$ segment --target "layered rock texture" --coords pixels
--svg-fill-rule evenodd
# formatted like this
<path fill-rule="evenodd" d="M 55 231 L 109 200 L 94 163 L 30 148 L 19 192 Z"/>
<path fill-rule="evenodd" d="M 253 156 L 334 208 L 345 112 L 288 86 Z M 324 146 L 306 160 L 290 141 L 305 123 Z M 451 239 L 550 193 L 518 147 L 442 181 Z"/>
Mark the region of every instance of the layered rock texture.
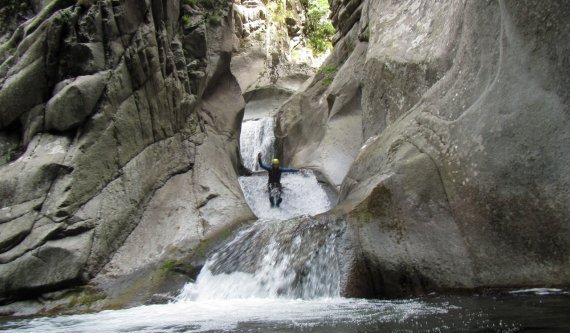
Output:
<path fill-rule="evenodd" d="M 236 39 L 239 41 L 232 58 L 231 69 L 244 93 L 244 97 L 246 101 L 245 121 L 255 119 L 274 116 L 277 111 L 290 96 L 302 89 L 305 81 L 314 74 L 314 59 L 311 52 L 307 47 L 303 29 L 306 18 L 305 9 L 300 0 L 279 1 L 259 0 L 242 0 L 233 2 Z M 253 159 L 254 156 L 243 157 Z"/>
<path fill-rule="evenodd" d="M 3 12 L 0 57 L 0 305 L 31 298 L 36 310 L 133 305 L 155 300 L 154 294 L 173 291 L 194 275 L 209 247 L 235 226 L 254 217 L 243 198 L 237 179 L 240 168 L 239 133 L 245 106 L 244 93 L 254 111 L 280 107 L 277 135 L 285 164 L 313 168 L 339 192 L 338 208 L 316 219 L 348 223 L 343 261 L 345 296 L 401 296 L 435 290 L 570 284 L 570 183 L 569 62 L 570 4 L 564 1 L 499 0 L 487 1 L 447 0 L 439 1 L 331 0 L 332 18 L 337 30 L 334 52 L 309 84 L 302 84 L 312 71 L 295 58 L 303 18 L 301 1 L 240 1 L 98 0 L 33 0 L 12 15 L 13 7 Z"/>
<path fill-rule="evenodd" d="M 117 281 L 134 274 L 138 277 L 139 289 L 151 294 L 164 277 L 146 271 L 159 271 L 167 257 L 171 261 L 194 252 L 202 242 L 240 222 L 255 218 L 244 201 L 237 179 L 237 171 L 240 164 L 238 141 L 244 102 L 238 82 L 229 70 L 235 38 L 231 7 L 221 1 L 218 7 L 202 8 L 165 0 L 77 1 L 54 0 L 42 2 L 34 16 L 21 24 L 1 48 L 0 111 L 1 162 L 0 175 L 0 304 L 97 281 L 96 287 L 118 297 L 122 289 Z M 209 16 L 214 10 L 219 17 L 216 21 Z M 91 300 L 103 297 L 90 295 Z"/>
<path fill-rule="evenodd" d="M 302 57 L 304 9 L 300 1 L 222 1 L 111 0 L 89 1 L 60 0 L 46 1 L 5 2 L 0 9 L 0 218 L 0 306 L 21 300 L 36 299 L 23 305 L 32 311 L 117 307 L 157 301 L 156 294 L 176 293 L 184 283 L 196 275 L 207 251 L 240 223 L 255 218 L 245 202 L 237 178 L 241 165 L 239 134 L 245 106 L 244 93 L 253 110 L 265 110 L 269 102 L 274 111 L 312 75 L 311 57 Z M 20 310 L 19 305 L 9 305 L 0 309 L 3 314 Z"/>
<path fill-rule="evenodd" d="M 236 76 L 243 92 L 250 94 L 254 91 L 270 87 L 282 91 L 297 91 L 313 72 L 310 66 L 312 58 L 305 55 L 309 52 L 306 47 L 303 34 L 303 26 L 305 19 L 304 8 L 299 0 L 280 1 L 242 0 L 234 2 L 233 6 L 235 13 L 235 31 L 240 45 L 236 47 L 232 60 L 232 71 Z"/>
<path fill-rule="evenodd" d="M 350 250 L 346 257 L 345 295 L 353 296 L 398 296 L 438 290 L 545 285 L 568 285 L 570 281 L 570 174 L 569 69 L 570 5 L 564 1 L 413 1 L 333 0 L 332 17 L 337 30 L 334 52 L 308 89 L 292 98 L 281 110 L 278 132 L 288 163 L 315 167 L 340 191 L 339 205 L 331 214 L 348 221 Z"/>

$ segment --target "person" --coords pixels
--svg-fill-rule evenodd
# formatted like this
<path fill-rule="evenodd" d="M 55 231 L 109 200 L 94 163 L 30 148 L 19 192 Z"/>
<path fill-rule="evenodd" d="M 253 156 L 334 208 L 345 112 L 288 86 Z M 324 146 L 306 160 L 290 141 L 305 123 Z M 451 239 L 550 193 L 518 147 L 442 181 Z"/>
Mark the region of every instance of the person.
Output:
<path fill-rule="evenodd" d="M 281 193 L 282 188 L 281 179 L 281 174 L 284 172 L 299 172 L 301 169 L 290 168 L 286 168 L 280 167 L 280 163 L 278 159 L 274 158 L 270 167 L 262 163 L 262 154 L 259 152 L 257 157 L 259 166 L 264 170 L 268 171 L 268 180 L 269 198 L 271 207 L 279 206 L 282 202 Z"/>

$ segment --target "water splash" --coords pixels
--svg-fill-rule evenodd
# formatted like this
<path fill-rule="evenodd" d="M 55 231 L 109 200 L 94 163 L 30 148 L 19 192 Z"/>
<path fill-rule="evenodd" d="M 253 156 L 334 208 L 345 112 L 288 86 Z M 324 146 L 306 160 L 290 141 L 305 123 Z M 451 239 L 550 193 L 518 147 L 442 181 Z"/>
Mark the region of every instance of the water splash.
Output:
<path fill-rule="evenodd" d="M 448 306 L 444 304 L 433 305 L 414 300 L 396 301 L 373 301 L 337 298 L 339 299 L 302 300 L 280 299 L 217 300 L 196 302 L 181 302 L 163 305 L 152 305 L 114 311 L 104 311 L 99 313 L 31 319 L 0 324 L 0 331 L 24 333 L 77 333 L 81 332 L 100 333 L 136 333 L 221 332 L 252 333 L 283 332 L 291 333 L 303 331 L 318 332 L 341 332 L 354 333 L 368 331 L 378 327 L 387 329 L 382 331 L 393 332 L 389 325 L 395 323 L 392 328 L 402 331 L 403 326 L 409 331 L 420 331 L 413 321 L 431 316 L 442 316 L 449 312 Z M 440 324 L 431 332 L 452 332 L 448 329 L 440 329 Z"/>
<path fill-rule="evenodd" d="M 267 184 L 268 175 L 264 172 L 254 176 L 246 177 L 240 177 L 239 181 L 245 196 L 247 202 L 254 213 L 258 218 L 283 220 L 303 215 L 315 215 L 326 211 L 331 208 L 331 204 L 324 190 L 317 180 L 312 171 L 308 170 L 304 174 L 298 173 L 293 174 L 285 173 L 282 176 L 283 194 L 282 193 L 283 202 L 279 208 L 272 208 L 270 205 Z"/>
<path fill-rule="evenodd" d="M 260 220 L 238 233 L 236 237 L 213 255 L 206 263 L 196 282 L 187 284 L 179 297 L 179 301 L 194 301 L 254 298 L 279 299 L 277 298 L 295 299 L 340 298 L 340 273 L 338 257 L 339 237 L 344 231 L 344 225 L 328 221 L 316 220 L 309 217 L 305 217 L 294 220 L 284 221 Z"/>
<path fill-rule="evenodd" d="M 295 298 L 312 299 L 326 297 L 340 297 L 340 272 L 337 253 L 339 235 L 343 232 L 345 226 L 335 222 L 329 223 L 308 217 L 329 210 L 331 205 L 325 192 L 312 172 L 308 170 L 302 173 L 286 173 L 282 174 L 283 201 L 279 208 L 270 207 L 267 185 L 267 176 L 265 172 L 239 179 L 246 200 L 253 211 L 260 220 L 240 232 L 229 242 L 208 259 L 195 283 L 188 283 L 179 297 L 179 301 L 202 301 L 253 298 L 275 299 L 284 298 Z M 265 157 L 272 157 L 273 133 L 273 118 L 262 118 L 244 122 L 242 127 L 241 144 L 243 164 L 254 171 L 257 167 L 257 152 L 262 152 Z"/>

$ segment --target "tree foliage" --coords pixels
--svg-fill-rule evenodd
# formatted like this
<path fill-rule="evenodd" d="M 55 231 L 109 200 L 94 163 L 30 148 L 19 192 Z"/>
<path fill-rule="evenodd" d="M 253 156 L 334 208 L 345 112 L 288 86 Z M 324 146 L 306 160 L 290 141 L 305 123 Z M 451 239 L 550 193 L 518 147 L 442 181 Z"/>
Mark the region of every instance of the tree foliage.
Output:
<path fill-rule="evenodd" d="M 203 14 L 204 21 L 210 24 L 215 25 L 219 25 L 225 15 L 224 11 L 228 4 L 226 0 L 182 0 L 182 4 L 196 8 L 198 8 Z M 182 20 L 185 25 L 192 25 L 192 20 L 190 14 L 182 15 Z"/>
<path fill-rule="evenodd" d="M 330 12 L 328 0 L 303 0 L 302 3 L 305 7 L 307 14 L 307 20 L 304 31 L 311 49 L 312 48 L 315 55 L 321 54 L 332 48 L 332 38 L 335 32 L 334 28 L 331 23 L 329 17 Z"/>

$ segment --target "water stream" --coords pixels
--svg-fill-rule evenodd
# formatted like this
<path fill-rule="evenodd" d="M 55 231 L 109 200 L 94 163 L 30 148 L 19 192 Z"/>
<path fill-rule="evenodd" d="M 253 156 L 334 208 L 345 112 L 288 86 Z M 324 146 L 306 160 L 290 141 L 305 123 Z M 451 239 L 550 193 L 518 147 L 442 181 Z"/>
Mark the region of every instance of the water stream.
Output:
<path fill-rule="evenodd" d="M 10 318 L 0 319 L 0 331 L 21 332 L 211 332 L 328 332 L 570 332 L 570 293 L 556 289 L 532 289 L 492 295 L 452 296 L 431 295 L 427 297 L 403 300 L 370 300 L 341 298 L 340 293 L 339 240 L 346 227 L 342 223 L 317 220 L 310 216 L 329 210 L 331 205 L 325 193 L 311 172 L 303 174 L 288 174 L 282 178 L 285 186 L 284 201 L 280 208 L 271 208 L 267 199 L 266 186 L 267 176 L 262 173 L 239 179 L 246 198 L 259 220 L 238 232 L 209 258 L 196 281 L 185 286 L 178 297 L 169 304 L 141 306 L 129 309 L 104 311 L 98 313 L 14 320 Z M 258 119 L 242 127 L 242 156 L 248 168 L 256 171 L 255 158 L 257 151 L 262 151 L 266 159 L 272 158 L 272 121 L 267 119 Z"/>

